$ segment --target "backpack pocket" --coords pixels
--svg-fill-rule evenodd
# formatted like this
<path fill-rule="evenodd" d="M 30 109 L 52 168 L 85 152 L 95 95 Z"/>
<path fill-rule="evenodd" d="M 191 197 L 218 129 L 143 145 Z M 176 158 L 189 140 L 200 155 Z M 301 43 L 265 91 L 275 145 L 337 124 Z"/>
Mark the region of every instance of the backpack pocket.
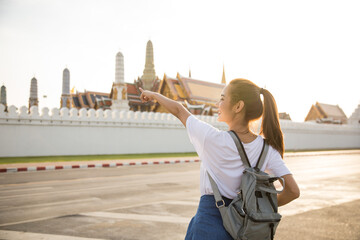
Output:
<path fill-rule="evenodd" d="M 247 217 L 246 225 L 244 229 L 244 231 L 241 235 L 241 239 L 257 239 L 272 240 L 274 237 L 275 232 L 278 225 L 281 219 L 281 215 L 277 213 L 250 213 Z"/>
<path fill-rule="evenodd" d="M 243 203 L 241 199 L 237 199 L 239 200 L 234 201 L 228 206 L 226 210 L 226 214 L 222 216 L 224 226 L 227 231 L 234 239 L 238 239 L 238 236 L 239 232 L 243 232 L 245 225 L 246 227 L 245 217 L 245 213 L 243 209 L 242 208 Z"/>

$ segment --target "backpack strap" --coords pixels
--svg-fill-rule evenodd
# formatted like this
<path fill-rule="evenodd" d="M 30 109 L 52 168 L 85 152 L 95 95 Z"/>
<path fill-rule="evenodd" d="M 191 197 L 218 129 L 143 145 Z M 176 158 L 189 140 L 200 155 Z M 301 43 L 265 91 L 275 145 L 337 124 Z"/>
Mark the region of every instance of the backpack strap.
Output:
<path fill-rule="evenodd" d="M 210 181 L 214 196 L 215 200 L 216 206 L 220 211 L 222 216 L 224 214 L 226 213 L 222 211 L 227 211 L 222 207 L 225 207 L 225 203 L 224 200 L 223 200 L 217 185 L 207 170 L 207 174 Z"/>
<path fill-rule="evenodd" d="M 252 167 L 246 154 L 244 147 L 236 133 L 232 130 L 227 132 L 230 134 L 233 139 L 235 143 L 239 153 L 242 161 L 245 166 L 245 167 L 252 168 Z M 269 148 L 269 146 L 266 142 L 264 138 L 263 141 L 263 145 L 262 150 L 256 165 L 255 168 L 257 171 L 258 169 L 260 170 L 263 165 L 265 161 L 266 156 Z"/>
<path fill-rule="evenodd" d="M 259 158 L 255 167 L 256 170 L 260 170 L 262 167 L 265 161 L 266 156 L 269 148 L 269 146 L 266 142 L 264 138 L 263 140 L 263 145 L 261 153 Z"/>
<path fill-rule="evenodd" d="M 251 168 L 251 165 L 245 151 L 242 143 L 241 142 L 241 141 L 237 135 L 233 130 L 227 132 L 231 135 L 235 143 L 239 153 L 242 161 L 245 166 L 246 167 Z"/>

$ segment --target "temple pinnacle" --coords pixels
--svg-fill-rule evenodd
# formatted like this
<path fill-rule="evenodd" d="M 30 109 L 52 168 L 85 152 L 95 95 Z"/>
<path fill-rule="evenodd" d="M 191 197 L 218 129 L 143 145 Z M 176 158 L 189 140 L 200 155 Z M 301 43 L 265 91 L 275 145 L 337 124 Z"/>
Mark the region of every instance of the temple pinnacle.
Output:
<path fill-rule="evenodd" d="M 60 108 L 66 107 L 70 109 L 72 106 L 72 99 L 70 91 L 70 73 L 67 67 L 63 71 L 63 82 L 62 93 L 60 103 Z"/>
<path fill-rule="evenodd" d="M 0 100 L 0 104 L 2 104 L 6 107 L 7 107 L 6 92 L 6 87 L 3 85 L 1 88 L 0 97 L 1 95 Z"/>
<path fill-rule="evenodd" d="M 118 52 L 116 56 L 115 71 L 115 83 L 124 83 L 124 57 L 122 53 L 120 52 Z"/>
<path fill-rule="evenodd" d="M 38 106 L 39 101 L 38 100 L 38 92 L 37 79 L 35 77 L 31 79 L 30 93 L 29 104 L 29 111 L 32 106 Z"/>
<path fill-rule="evenodd" d="M 153 83 L 154 80 L 156 79 L 154 65 L 153 46 L 151 41 L 150 40 L 147 42 L 146 51 L 145 68 L 143 72 L 143 74 L 141 78 L 145 90 L 151 90 Z"/>
<path fill-rule="evenodd" d="M 226 85 L 225 73 L 224 66 L 223 64 L 223 70 L 222 79 L 221 83 Z"/>

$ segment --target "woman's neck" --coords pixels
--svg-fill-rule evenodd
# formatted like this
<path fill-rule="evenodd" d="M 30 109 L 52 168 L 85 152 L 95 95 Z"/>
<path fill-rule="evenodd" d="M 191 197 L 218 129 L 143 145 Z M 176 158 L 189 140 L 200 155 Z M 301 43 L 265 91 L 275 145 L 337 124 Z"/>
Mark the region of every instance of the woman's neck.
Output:
<path fill-rule="evenodd" d="M 227 122 L 228 126 L 229 126 L 229 130 L 232 130 L 238 133 L 245 133 L 243 134 L 250 132 L 249 123 L 244 121 L 243 119 L 238 117 L 238 118 L 235 117 L 231 122 Z"/>
<path fill-rule="evenodd" d="M 249 143 L 253 141 L 257 138 L 257 135 L 250 130 L 249 123 L 245 123 L 240 121 L 234 121 L 228 124 L 230 129 L 228 130 L 231 130 L 235 132 L 243 143 Z"/>

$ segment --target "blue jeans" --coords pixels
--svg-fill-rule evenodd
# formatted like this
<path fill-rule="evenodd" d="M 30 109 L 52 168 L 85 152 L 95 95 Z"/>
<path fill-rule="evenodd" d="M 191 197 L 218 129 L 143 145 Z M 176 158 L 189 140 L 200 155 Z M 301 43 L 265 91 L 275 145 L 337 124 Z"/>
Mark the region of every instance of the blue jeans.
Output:
<path fill-rule="evenodd" d="M 233 240 L 230 234 L 224 228 L 220 212 L 215 204 L 215 200 L 213 195 L 203 195 L 200 199 L 200 201 L 196 215 L 192 219 L 188 227 L 186 237 L 185 235 L 185 240 Z M 226 206 L 230 204 L 231 200 L 229 199 L 224 199 Z"/>

